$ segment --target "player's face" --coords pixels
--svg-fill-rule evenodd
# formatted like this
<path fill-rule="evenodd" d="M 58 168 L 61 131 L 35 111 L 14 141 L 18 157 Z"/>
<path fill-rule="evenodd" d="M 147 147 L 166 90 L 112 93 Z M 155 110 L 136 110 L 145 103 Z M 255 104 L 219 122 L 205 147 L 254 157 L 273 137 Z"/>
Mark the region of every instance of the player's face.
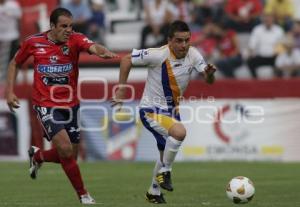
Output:
<path fill-rule="evenodd" d="M 73 24 L 73 21 L 71 17 L 65 16 L 59 16 L 58 20 L 56 25 L 52 25 L 51 29 L 55 37 L 55 40 L 59 42 L 64 42 L 68 41 L 69 37 L 73 30 L 72 28 Z"/>
<path fill-rule="evenodd" d="M 173 37 L 168 39 L 168 43 L 170 48 L 176 57 L 176 58 L 180 59 L 185 57 L 189 49 L 190 45 L 190 41 L 191 33 L 189 32 L 175 32 L 174 36 Z"/>

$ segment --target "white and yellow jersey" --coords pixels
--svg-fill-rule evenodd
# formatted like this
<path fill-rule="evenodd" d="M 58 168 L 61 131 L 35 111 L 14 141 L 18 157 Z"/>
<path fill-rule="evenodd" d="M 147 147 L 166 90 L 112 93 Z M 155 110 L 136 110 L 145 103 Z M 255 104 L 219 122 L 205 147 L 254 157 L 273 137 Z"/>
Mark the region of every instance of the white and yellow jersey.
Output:
<path fill-rule="evenodd" d="M 140 105 L 142 107 L 156 107 L 167 110 L 176 108 L 179 104 L 179 99 L 183 94 L 190 80 L 192 71 L 195 70 L 202 73 L 207 65 L 202 56 L 195 47 L 190 47 L 186 57 L 181 59 L 176 59 L 174 55 L 169 49 L 168 44 L 159 48 L 154 48 L 138 50 L 134 49 L 131 56 L 131 61 L 134 66 L 148 66 L 148 75 L 142 99 Z"/>

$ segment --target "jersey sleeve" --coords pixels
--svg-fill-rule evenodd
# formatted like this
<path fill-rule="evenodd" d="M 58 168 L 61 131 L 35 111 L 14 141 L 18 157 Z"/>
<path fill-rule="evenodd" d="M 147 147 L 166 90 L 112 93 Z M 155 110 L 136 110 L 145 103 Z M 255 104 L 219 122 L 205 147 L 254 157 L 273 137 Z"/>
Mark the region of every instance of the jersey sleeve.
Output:
<path fill-rule="evenodd" d="M 79 51 L 88 51 L 89 47 L 96 43 L 94 42 L 84 35 L 79 33 L 76 33 L 74 40 L 76 43 L 78 47 Z"/>
<path fill-rule="evenodd" d="M 32 55 L 32 48 L 31 44 L 29 40 L 25 40 L 21 45 L 21 46 L 17 52 L 15 56 L 15 60 L 17 64 L 18 65 L 22 65 L 28 58 L 29 57 Z"/>
<path fill-rule="evenodd" d="M 161 54 L 155 49 L 140 49 L 142 50 L 133 49 L 131 55 L 131 60 L 133 65 L 140 66 L 152 66 L 158 64 L 161 59 Z"/>
<path fill-rule="evenodd" d="M 191 56 L 192 56 L 194 65 L 193 65 L 195 70 L 198 72 L 203 72 L 205 69 L 207 65 L 207 64 L 204 59 L 203 57 L 197 49 L 192 47 L 191 50 L 192 50 L 191 53 L 192 53 Z"/>

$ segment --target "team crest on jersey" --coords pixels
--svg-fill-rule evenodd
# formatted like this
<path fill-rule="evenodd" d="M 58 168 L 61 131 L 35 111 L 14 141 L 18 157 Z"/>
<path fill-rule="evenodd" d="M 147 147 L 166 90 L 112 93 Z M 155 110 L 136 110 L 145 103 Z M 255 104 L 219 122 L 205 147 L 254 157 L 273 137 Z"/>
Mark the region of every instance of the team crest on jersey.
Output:
<path fill-rule="evenodd" d="M 65 45 L 61 47 L 63 54 L 64 55 L 69 55 L 69 47 L 66 45 Z"/>
<path fill-rule="evenodd" d="M 58 59 L 58 57 L 56 56 L 50 56 L 50 62 L 53 63 L 57 63 Z"/>

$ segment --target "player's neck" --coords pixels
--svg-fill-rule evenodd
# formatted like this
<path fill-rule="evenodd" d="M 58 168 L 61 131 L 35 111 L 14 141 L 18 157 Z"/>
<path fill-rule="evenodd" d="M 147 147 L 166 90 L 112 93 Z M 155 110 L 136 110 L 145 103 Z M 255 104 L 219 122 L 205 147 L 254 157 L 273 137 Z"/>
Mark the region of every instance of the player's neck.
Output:
<path fill-rule="evenodd" d="M 168 46 L 169 50 L 172 58 L 174 59 L 178 59 L 177 58 L 174 52 L 172 47 L 169 45 Z"/>
<path fill-rule="evenodd" d="M 47 36 L 48 40 L 56 44 L 57 44 L 60 42 L 56 40 L 56 39 L 51 31 L 50 30 L 47 34 Z"/>

